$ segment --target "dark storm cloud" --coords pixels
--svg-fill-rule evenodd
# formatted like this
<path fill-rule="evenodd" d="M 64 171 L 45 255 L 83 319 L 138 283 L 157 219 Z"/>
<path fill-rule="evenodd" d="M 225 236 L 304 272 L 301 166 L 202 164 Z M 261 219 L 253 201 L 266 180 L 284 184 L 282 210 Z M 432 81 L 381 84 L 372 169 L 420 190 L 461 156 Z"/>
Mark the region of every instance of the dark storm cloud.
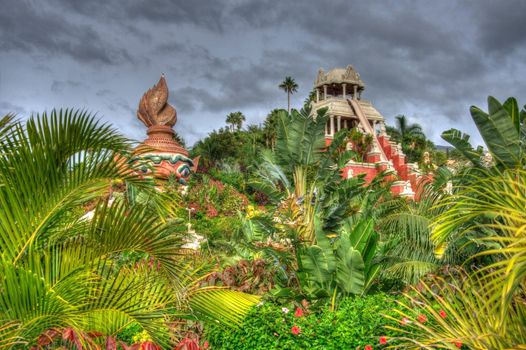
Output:
<path fill-rule="evenodd" d="M 21 112 L 59 104 L 89 105 L 134 138 L 141 137 L 145 133 L 135 118 L 135 108 L 142 93 L 153 85 L 161 72 L 165 72 L 171 90 L 170 101 L 178 110 L 177 129 L 191 144 L 214 128 L 222 127 L 227 112 L 242 110 L 251 122 L 261 122 L 270 109 L 286 106 L 286 95 L 276 87 L 285 76 L 293 76 L 301 87 L 292 99 L 293 107 L 299 107 L 311 89 L 318 70 L 354 65 L 366 83 L 364 98 L 371 100 L 390 122 L 396 114 L 405 113 L 411 120 L 423 123 L 426 130 L 436 142 L 441 131 L 457 125 L 474 129 L 467 113 L 470 104 L 484 105 L 486 96 L 492 94 L 501 99 L 513 94 L 524 102 L 526 63 L 526 38 L 523 24 L 526 5 L 525 1 L 390 1 L 272 1 L 268 0 L 194 1 L 151 0 L 147 1 L 73 1 L 69 0 L 23 1 L 8 0 L 0 12 L 0 72 L 3 80 L 0 85 L 0 112 L 11 108 Z"/>
<path fill-rule="evenodd" d="M 52 0 L 54 4 L 70 11 L 87 16 L 102 16 L 106 18 L 112 18 L 121 21 L 125 19 L 133 21 L 141 20 L 156 23 L 176 23 L 181 24 L 186 23 L 214 30 L 222 31 L 224 22 L 222 17 L 227 7 L 219 1 L 198 0 L 188 1 L 158 0 L 154 0 L 142 1 L 138 0 L 112 1 L 101 0 L 83 1 L 59 0 Z"/>
<path fill-rule="evenodd" d="M 472 8 L 472 15 L 477 17 L 478 44 L 487 52 L 495 53 L 497 52 L 504 53 L 510 53 L 520 46 L 526 45 L 526 29 L 525 25 L 526 21 L 526 1 L 515 0 L 517 1 L 496 1 L 487 3 L 488 6 L 483 9 L 475 7 Z"/>
<path fill-rule="evenodd" d="M 125 61 L 130 61 L 130 56 L 125 49 L 112 47 L 110 42 L 105 41 L 93 27 L 89 25 L 74 23 L 69 17 L 54 11 L 50 11 L 40 2 L 35 2 L 11 0 L 7 0 L 7 3 L 3 4 L 0 13 L 0 49 L 5 52 L 16 51 L 23 53 L 47 54 L 54 56 L 67 55 L 80 62 L 93 63 L 113 64 Z"/>

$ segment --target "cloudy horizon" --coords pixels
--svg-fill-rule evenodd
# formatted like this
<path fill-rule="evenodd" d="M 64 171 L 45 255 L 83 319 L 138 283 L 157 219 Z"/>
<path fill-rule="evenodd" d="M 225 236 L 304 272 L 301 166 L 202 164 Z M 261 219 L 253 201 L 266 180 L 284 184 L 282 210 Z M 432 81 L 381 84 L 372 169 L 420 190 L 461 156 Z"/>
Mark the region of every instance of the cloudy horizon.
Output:
<path fill-rule="evenodd" d="M 64 107 L 84 108 L 111 122 L 127 136 L 137 140 L 143 140 L 146 131 L 135 115 L 139 99 L 145 91 L 157 82 L 161 73 L 165 73 L 170 91 L 169 102 L 177 108 L 178 118 L 176 129 L 190 146 L 214 129 L 224 126 L 227 113 L 239 110 L 245 114 L 248 124 L 260 124 L 273 108 L 286 108 L 287 98 L 277 87 L 285 76 L 292 76 L 300 86 L 298 92 L 292 96 L 292 106 L 299 109 L 311 89 L 319 68 L 327 70 L 352 64 L 367 85 L 363 98 L 371 101 L 392 126 L 396 115 L 405 114 L 411 122 L 421 123 L 425 132 L 436 144 L 447 144 L 439 138 L 442 131 L 454 127 L 470 134 L 475 143 L 482 142 L 469 115 L 469 105 L 476 105 L 486 110 L 486 97 L 491 94 L 501 100 L 514 95 L 522 105 L 526 102 L 526 36 L 523 29 L 526 1 L 373 1 L 369 2 L 349 1 L 212 1 L 74 1 L 60 0 L 30 1 L 3 0 L 0 21 L 0 115 L 12 112 L 24 117 L 37 112 Z"/>

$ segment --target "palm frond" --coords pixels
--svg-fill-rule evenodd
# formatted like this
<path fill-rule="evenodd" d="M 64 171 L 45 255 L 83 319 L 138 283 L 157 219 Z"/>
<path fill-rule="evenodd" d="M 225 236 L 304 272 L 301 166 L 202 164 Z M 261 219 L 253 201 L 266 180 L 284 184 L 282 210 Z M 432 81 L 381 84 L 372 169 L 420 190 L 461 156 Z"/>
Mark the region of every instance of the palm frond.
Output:
<path fill-rule="evenodd" d="M 190 306 L 193 314 L 201 319 L 207 319 L 212 322 L 221 323 L 234 327 L 238 326 L 242 323 L 243 317 L 249 309 L 259 302 L 260 298 L 257 296 L 221 288 L 213 287 L 201 288 L 193 292 L 190 297 Z"/>

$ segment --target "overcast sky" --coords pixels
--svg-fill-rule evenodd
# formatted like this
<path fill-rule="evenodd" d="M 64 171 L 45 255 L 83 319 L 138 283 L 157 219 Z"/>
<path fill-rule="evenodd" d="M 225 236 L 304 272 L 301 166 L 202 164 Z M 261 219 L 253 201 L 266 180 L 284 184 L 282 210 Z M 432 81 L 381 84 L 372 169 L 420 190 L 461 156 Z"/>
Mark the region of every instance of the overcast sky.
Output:
<path fill-rule="evenodd" d="M 367 86 L 362 98 L 370 99 L 391 125 L 398 114 L 405 114 L 411 122 L 419 122 L 433 142 L 445 144 L 440 138 L 441 131 L 455 127 L 471 134 L 476 143 L 480 140 L 469 114 L 470 104 L 486 108 L 486 96 L 493 95 L 500 99 L 515 95 L 521 104 L 526 103 L 526 1 L 400 1 L 284 1 L 124 0 L 120 1 L 48 0 L 0 0 L 0 114 L 14 112 L 23 117 L 55 107 L 85 108 L 112 122 L 128 136 L 141 141 L 146 131 L 136 117 L 137 104 L 144 91 L 156 83 L 161 73 L 165 73 L 170 90 L 170 103 L 176 107 L 178 115 L 177 129 L 190 145 L 211 131 L 224 125 L 225 116 L 232 111 L 243 111 L 249 123 L 261 123 L 272 108 L 286 108 L 286 94 L 277 88 L 286 75 L 295 77 L 300 90 L 292 98 L 293 107 L 300 107 L 312 86 L 318 70 L 354 65 Z"/>

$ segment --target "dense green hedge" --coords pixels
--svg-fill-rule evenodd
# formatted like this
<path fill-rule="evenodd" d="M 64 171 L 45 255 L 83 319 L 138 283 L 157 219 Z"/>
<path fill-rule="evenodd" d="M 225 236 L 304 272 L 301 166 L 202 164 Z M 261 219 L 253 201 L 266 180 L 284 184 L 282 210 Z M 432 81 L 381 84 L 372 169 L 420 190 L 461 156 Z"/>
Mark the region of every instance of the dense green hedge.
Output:
<path fill-rule="evenodd" d="M 380 336 L 387 336 L 388 345 L 392 344 L 391 340 L 392 332 L 383 327 L 388 324 L 394 325 L 394 321 L 389 320 L 381 315 L 388 314 L 397 318 L 397 314 L 393 310 L 396 304 L 395 297 L 384 294 L 377 294 L 368 296 L 348 298 L 343 300 L 335 312 L 331 312 L 328 306 L 323 308 L 320 312 L 308 314 L 296 318 L 294 307 L 289 307 L 290 311 L 286 313 L 282 310 L 282 306 L 267 302 L 252 309 L 239 329 L 232 330 L 217 326 L 206 326 L 204 338 L 209 341 L 212 349 L 355 349 L 359 346 L 362 350 L 367 345 L 371 345 L 373 349 L 380 349 L 387 346 L 379 343 Z M 292 333 L 292 326 L 298 326 L 302 332 L 296 336 Z"/>

